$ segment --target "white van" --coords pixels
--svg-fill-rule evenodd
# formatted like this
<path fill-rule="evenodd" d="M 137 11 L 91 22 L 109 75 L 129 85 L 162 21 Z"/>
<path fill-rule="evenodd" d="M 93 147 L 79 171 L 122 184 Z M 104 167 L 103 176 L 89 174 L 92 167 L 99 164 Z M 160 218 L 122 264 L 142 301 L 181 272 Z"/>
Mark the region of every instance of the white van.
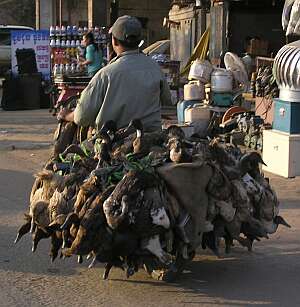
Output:
<path fill-rule="evenodd" d="M 18 30 L 25 31 L 30 30 L 34 30 L 33 28 L 25 26 L 5 25 L 0 25 L 0 74 L 4 72 L 10 68 L 11 62 L 11 31 Z"/>

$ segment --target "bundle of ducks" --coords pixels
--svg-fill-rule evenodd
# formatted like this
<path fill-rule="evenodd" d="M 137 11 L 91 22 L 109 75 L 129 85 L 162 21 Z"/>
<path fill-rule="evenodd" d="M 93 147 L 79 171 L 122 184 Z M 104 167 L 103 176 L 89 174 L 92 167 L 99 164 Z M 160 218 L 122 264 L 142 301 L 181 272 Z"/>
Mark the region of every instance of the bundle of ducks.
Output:
<path fill-rule="evenodd" d="M 221 143 L 217 138 L 210 141 L 196 138 L 186 139 L 182 130 L 176 126 L 172 126 L 165 130 L 152 133 L 144 133 L 141 120 L 133 120 L 126 129 L 117 130 L 114 121 L 109 121 L 93 136 L 78 144 L 73 142 L 75 130 L 71 126 L 73 134 L 67 129 L 56 142 L 53 155 L 42 171 L 36 174 L 30 197 L 29 207 L 25 215 L 25 223 L 19 229 L 15 242 L 16 244 L 25 233 L 32 233 L 32 251 L 35 251 L 41 239 L 51 238 L 50 258 L 53 262 L 59 254 L 64 258 L 76 255 L 80 264 L 85 256 L 91 260 L 90 268 L 97 262 L 105 263 L 104 279 L 108 278 L 111 267 L 118 267 L 125 271 L 127 277 L 132 276 L 141 266 L 155 278 L 167 280 L 172 279 L 183 270 L 185 264 L 193 258 L 198 247 L 209 248 L 218 256 L 222 247 L 229 253 L 235 241 L 251 251 L 255 240 L 259 241 L 276 232 L 279 224 L 290 227 L 279 214 L 279 203 L 274 191 L 260 170 L 260 164 L 265 163 L 257 152 L 243 153 L 237 147 Z"/>

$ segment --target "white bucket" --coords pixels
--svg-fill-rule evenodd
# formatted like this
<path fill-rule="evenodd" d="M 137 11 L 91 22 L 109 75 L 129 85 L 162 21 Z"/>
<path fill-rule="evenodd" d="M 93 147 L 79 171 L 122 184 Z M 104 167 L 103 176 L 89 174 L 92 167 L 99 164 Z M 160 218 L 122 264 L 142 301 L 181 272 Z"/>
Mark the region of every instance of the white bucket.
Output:
<path fill-rule="evenodd" d="M 205 89 L 204 84 L 199 81 L 197 81 L 193 80 L 195 81 L 190 81 L 189 83 L 184 85 L 184 100 L 197 100 L 201 101 L 202 100 L 205 98 Z"/>
<path fill-rule="evenodd" d="M 204 84 L 209 82 L 210 80 L 211 74 L 213 69 L 212 65 L 209 61 L 205 60 L 206 61 L 197 60 L 193 62 L 191 66 L 188 78 L 189 80 L 193 80 L 194 79 L 199 80 L 204 83 Z"/>

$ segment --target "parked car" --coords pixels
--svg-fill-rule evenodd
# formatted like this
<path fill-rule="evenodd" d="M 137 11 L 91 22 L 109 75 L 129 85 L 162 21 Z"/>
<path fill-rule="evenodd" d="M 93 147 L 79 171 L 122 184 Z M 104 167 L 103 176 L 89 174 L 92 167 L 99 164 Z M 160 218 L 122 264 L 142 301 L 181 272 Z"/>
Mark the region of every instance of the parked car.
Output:
<path fill-rule="evenodd" d="M 26 31 L 34 30 L 33 28 L 25 26 L 5 25 L 0 25 L 0 75 L 2 74 L 10 68 L 11 64 L 11 31 L 15 30 L 19 30 Z"/>

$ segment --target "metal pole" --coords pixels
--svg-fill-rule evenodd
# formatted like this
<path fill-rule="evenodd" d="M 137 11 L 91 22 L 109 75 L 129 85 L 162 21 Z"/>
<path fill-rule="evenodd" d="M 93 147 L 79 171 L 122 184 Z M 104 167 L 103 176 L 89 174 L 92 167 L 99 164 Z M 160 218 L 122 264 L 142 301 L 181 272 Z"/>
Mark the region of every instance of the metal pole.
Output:
<path fill-rule="evenodd" d="M 62 24 L 62 20 L 63 16 L 62 15 L 62 0 L 59 0 L 59 23 L 61 28 Z"/>
<path fill-rule="evenodd" d="M 40 28 L 40 0 L 36 0 L 36 29 L 39 30 Z"/>

